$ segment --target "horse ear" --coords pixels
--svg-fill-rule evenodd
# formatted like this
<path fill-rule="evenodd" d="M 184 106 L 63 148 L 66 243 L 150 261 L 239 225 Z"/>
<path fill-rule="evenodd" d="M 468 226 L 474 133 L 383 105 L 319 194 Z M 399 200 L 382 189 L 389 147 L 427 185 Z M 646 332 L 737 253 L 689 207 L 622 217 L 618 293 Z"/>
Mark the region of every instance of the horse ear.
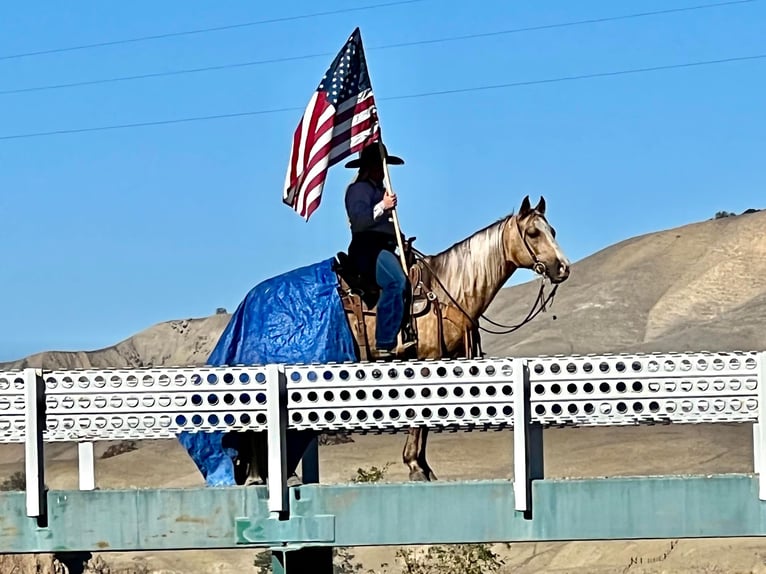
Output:
<path fill-rule="evenodd" d="M 522 218 L 526 215 L 531 211 L 531 205 L 530 200 L 528 195 L 526 195 L 523 200 L 520 209 L 519 213 L 519 217 Z"/>
<path fill-rule="evenodd" d="M 535 209 L 537 211 L 541 214 L 545 214 L 546 204 L 545 199 L 542 195 Z"/>

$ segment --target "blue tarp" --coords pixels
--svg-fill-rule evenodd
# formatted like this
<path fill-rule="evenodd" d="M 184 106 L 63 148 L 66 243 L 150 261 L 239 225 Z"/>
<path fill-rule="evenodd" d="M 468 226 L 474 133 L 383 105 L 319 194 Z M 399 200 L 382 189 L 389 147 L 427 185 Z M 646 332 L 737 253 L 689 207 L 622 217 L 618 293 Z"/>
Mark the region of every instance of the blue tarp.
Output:
<path fill-rule="evenodd" d="M 337 289 L 337 278 L 332 268 L 333 258 L 269 278 L 254 287 L 236 309 L 206 363 L 212 366 L 244 364 L 339 362 L 356 360 L 353 337 L 345 316 Z M 227 432 L 180 432 L 178 438 L 202 473 L 209 486 L 235 485 L 233 459 L 236 455 L 236 440 L 227 439 L 227 448 L 221 444 Z"/>

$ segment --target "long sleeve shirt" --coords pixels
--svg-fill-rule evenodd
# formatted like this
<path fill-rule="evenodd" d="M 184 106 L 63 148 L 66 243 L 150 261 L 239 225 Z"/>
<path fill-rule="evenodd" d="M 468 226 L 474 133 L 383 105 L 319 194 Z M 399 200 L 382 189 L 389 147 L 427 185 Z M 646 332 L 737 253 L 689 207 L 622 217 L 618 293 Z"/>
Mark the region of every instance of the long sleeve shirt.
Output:
<path fill-rule="evenodd" d="M 382 185 L 379 186 L 368 180 L 354 182 L 347 187 L 345 198 L 345 203 L 352 234 L 369 231 L 395 235 L 395 230 L 390 212 L 384 211 L 383 200 L 385 190 Z"/>

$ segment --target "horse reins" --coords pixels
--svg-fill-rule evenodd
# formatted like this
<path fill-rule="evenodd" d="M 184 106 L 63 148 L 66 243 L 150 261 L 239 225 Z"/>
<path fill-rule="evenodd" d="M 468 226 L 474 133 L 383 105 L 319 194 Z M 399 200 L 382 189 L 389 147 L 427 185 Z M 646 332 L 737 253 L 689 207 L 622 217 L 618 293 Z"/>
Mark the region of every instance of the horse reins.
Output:
<path fill-rule="evenodd" d="M 515 218 L 516 227 L 520 237 L 533 263 L 533 271 L 541 276 L 542 280 L 535 302 L 527 315 L 518 325 L 506 325 L 493 321 L 484 314 L 479 317 L 504 331 L 494 331 L 478 325 L 457 300 L 453 297 L 427 262 L 425 254 L 411 246 L 412 252 L 419 256 L 419 261 L 424 264 L 430 273 L 453 304 L 468 320 L 473 328 L 477 328 L 491 334 L 502 335 L 512 333 L 530 321 L 542 311 L 547 311 L 547 305 L 551 304 L 559 285 L 554 285 L 548 297 L 544 297 L 544 292 L 547 267 L 537 257 L 530 247 L 524 234 L 521 229 L 517 218 Z"/>

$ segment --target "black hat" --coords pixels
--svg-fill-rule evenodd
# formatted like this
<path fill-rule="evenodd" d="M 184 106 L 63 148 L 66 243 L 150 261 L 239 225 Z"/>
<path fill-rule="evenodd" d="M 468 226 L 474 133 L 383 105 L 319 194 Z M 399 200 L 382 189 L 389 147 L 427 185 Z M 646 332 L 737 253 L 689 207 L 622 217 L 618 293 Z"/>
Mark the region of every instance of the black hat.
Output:
<path fill-rule="evenodd" d="M 388 154 L 386 146 L 382 144 L 374 143 L 364 147 L 360 153 L 359 158 L 352 160 L 345 164 L 345 167 L 350 168 L 358 168 L 365 167 L 377 162 L 381 162 L 380 147 L 382 147 L 388 165 L 404 165 L 404 160 L 396 156 L 390 155 Z"/>

